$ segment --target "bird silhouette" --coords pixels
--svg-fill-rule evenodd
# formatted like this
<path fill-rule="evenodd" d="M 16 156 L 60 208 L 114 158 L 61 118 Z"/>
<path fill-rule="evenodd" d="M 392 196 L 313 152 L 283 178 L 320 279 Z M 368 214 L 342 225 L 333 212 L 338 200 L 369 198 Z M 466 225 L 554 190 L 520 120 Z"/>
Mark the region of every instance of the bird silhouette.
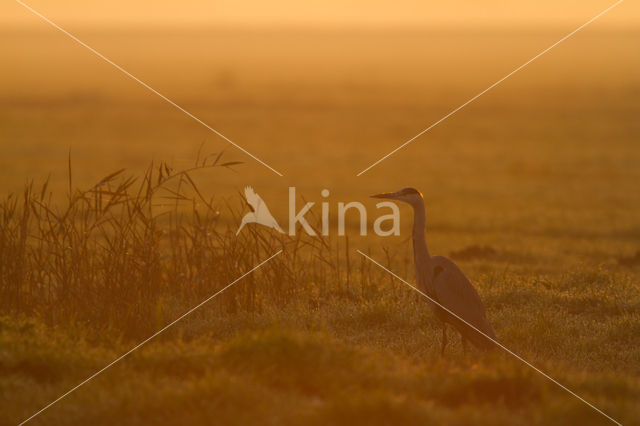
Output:
<path fill-rule="evenodd" d="M 267 206 L 260 196 L 254 191 L 252 187 L 246 187 L 244 191 L 246 201 L 251 206 L 252 211 L 243 216 L 241 223 L 236 233 L 236 236 L 247 223 L 256 223 L 275 229 L 281 233 L 285 233 L 284 232 L 270 212 Z"/>
<path fill-rule="evenodd" d="M 447 344 L 446 325 L 448 323 L 454 326 L 460 334 L 463 346 L 466 350 L 466 339 L 480 349 L 492 349 L 495 345 L 496 335 L 486 316 L 485 308 L 476 290 L 468 279 L 453 261 L 443 256 L 431 256 L 427 247 L 425 234 L 426 218 L 424 200 L 421 193 L 414 188 L 404 188 L 396 192 L 373 195 L 372 197 L 396 200 L 408 203 L 413 207 L 414 215 L 413 231 L 412 233 L 416 279 L 419 289 L 435 301 L 454 313 L 458 318 L 431 301 L 429 305 L 436 317 L 442 321 L 442 341 L 441 354 L 443 355 Z M 478 331 L 459 319 L 459 318 L 474 326 Z"/>

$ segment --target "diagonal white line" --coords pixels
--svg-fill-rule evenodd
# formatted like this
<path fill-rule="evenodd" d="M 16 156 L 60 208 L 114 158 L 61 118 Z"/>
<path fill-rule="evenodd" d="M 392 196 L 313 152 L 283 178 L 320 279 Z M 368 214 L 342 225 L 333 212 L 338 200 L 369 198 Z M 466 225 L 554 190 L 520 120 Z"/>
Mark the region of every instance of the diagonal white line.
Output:
<path fill-rule="evenodd" d="M 284 175 L 278 171 L 218 131 L 173 101 L 144 82 L 129 72 L 113 61 L 96 50 L 37 11 L 27 4 L 19 0 L 14 0 L 19 4 L 52 26 L 66 35 L 70 38 L 90 51 L 138 83 L 164 100 L 209 130 L 261 164 L 269 169 L 276 174 L 282 177 Z"/>
<path fill-rule="evenodd" d="M 624 1 L 625 0 L 618 0 L 618 1 L 563 37 L 559 40 L 536 55 L 518 67 L 514 70 L 497 81 L 484 90 L 473 97 L 447 114 L 395 149 L 379 159 L 357 174 L 358 177 L 377 165 L 414 141 L 448 118 L 456 113 L 510 77 L 530 64 L 549 51 L 575 34 Z"/>
<path fill-rule="evenodd" d="M 223 288 L 192 308 L 182 315 L 135 346 L 113 361 L 84 380 L 80 383 L 63 394 L 17 425 L 19 426 L 23 425 L 31 420 L 61 400 L 118 362 L 178 322 L 208 302 L 262 266 L 283 252 L 280 250 L 264 261 L 263 261 Z"/>
<path fill-rule="evenodd" d="M 614 419 L 598 408 L 553 378 L 503 345 L 480 330 L 476 327 L 447 308 L 387 268 L 361 251 L 357 250 L 358 253 L 408 286 L 440 307 L 488 339 L 508 353 L 534 370 L 552 382 L 578 399 L 617 425 L 622 426 L 622 424 Z"/>

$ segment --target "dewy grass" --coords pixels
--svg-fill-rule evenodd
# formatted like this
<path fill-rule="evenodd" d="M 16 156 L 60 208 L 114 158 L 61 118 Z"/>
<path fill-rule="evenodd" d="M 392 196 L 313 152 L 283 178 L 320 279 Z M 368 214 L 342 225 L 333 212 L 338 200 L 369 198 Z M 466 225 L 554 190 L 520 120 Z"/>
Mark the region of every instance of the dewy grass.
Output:
<path fill-rule="evenodd" d="M 20 421 L 118 356 L 279 249 L 283 253 L 235 286 L 114 368 L 43 415 L 42 421 L 54 424 L 174 424 L 179 423 L 210 424 L 214 418 L 225 424 L 510 424 L 583 424 L 596 421 L 592 410 L 546 382 L 518 362 L 498 354 L 464 353 L 456 338 L 446 359 L 439 357 L 440 326 L 424 302 L 371 263 L 352 255 L 361 242 L 345 237 L 311 237 L 300 231 L 293 237 L 250 225 L 236 237 L 235 232 L 246 207 L 232 200 L 214 199 L 197 185 L 192 173 L 209 167 L 208 173 L 223 173 L 234 164 L 214 155 L 186 170 L 174 170 L 165 163 L 151 166 L 138 178 L 118 170 L 81 191 L 70 177 L 63 202 L 47 188 L 29 182 L 24 191 L 0 201 L 0 313 L 0 396 L 0 424 Z M 488 259 L 459 261 L 481 292 L 500 341 L 626 424 L 640 421 L 636 407 L 640 359 L 639 296 L 636 271 L 615 269 L 606 265 L 538 266 L 527 256 L 504 257 L 505 247 L 497 240 L 491 242 L 498 254 Z M 409 280 L 412 276 L 410 242 L 405 241 L 406 250 L 383 250 L 376 257 Z M 459 249 L 470 244 L 466 236 L 447 235 L 450 247 Z M 319 227 L 319 218 L 309 215 L 310 224 Z"/>

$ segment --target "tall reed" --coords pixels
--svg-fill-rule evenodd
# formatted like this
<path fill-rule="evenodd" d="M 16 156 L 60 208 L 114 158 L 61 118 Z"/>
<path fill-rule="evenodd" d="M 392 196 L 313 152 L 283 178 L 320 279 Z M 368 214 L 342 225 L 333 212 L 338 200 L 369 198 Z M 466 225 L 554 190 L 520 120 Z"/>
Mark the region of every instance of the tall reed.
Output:
<path fill-rule="evenodd" d="M 312 237 L 300 232 L 294 237 L 271 232 L 260 227 L 246 227 L 237 237 L 234 230 L 248 207 L 227 202 L 218 206 L 200 190 L 192 177 L 194 171 L 213 168 L 215 173 L 238 162 L 221 162 L 221 155 L 197 160 L 192 168 L 174 171 L 166 162 L 151 166 L 139 177 L 127 176 L 124 170 L 115 171 L 87 189 L 74 189 L 70 160 L 69 167 L 68 193 L 64 204 L 57 203 L 46 182 L 38 189 L 31 181 L 20 196 L 11 194 L 0 202 L 0 311 L 39 316 L 51 324 L 77 322 L 94 329 L 116 329 L 127 335 L 137 336 L 158 328 L 180 308 L 191 306 L 220 289 L 280 249 L 284 252 L 234 288 L 219 297 L 215 304 L 223 315 L 242 311 L 259 311 L 268 306 L 277 308 L 292 303 L 303 303 L 311 309 L 334 297 L 354 299 L 370 296 L 379 272 L 352 257 L 347 239 L 331 241 L 328 237 Z"/>

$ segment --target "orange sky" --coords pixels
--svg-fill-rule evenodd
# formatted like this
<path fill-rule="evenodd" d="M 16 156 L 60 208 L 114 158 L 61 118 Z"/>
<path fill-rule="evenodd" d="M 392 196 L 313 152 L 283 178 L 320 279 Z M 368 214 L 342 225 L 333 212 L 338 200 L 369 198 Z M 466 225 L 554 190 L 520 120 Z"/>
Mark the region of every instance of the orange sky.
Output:
<path fill-rule="evenodd" d="M 290 25 L 331 25 L 348 26 L 369 25 L 414 26 L 455 24 L 468 26 L 479 25 L 542 25 L 549 24 L 578 25 L 612 4 L 615 0 L 482 0 L 428 0 L 274 0 L 270 1 L 260 0 L 113 0 L 106 2 L 79 0 L 24 0 L 29 4 L 53 20 L 68 24 L 176 24 L 194 23 L 199 24 Z M 627 0 L 602 18 L 599 26 L 620 26 L 640 28 L 640 2 Z M 40 24 L 35 17 L 13 0 L 0 2 L 0 25 Z"/>

